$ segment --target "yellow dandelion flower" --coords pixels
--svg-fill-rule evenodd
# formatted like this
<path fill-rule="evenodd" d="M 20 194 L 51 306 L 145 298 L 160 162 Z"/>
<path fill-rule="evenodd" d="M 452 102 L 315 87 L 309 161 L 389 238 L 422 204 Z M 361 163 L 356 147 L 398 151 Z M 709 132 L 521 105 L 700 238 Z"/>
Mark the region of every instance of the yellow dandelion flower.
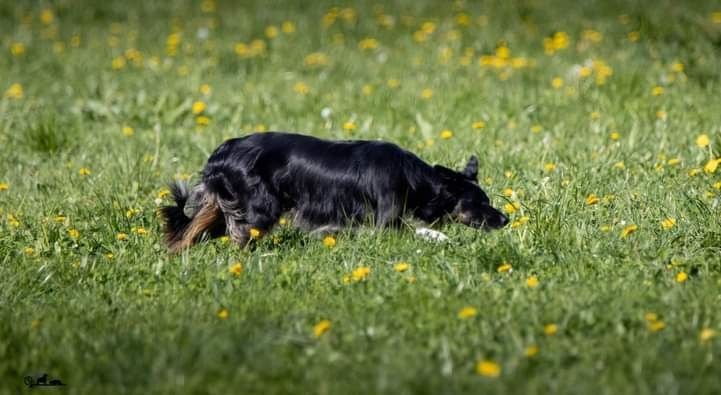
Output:
<path fill-rule="evenodd" d="M 304 64 L 307 66 L 323 66 L 329 64 L 329 58 L 325 53 L 321 52 L 314 52 L 307 55 L 304 59 Z"/>
<path fill-rule="evenodd" d="M 394 265 L 394 270 L 397 272 L 401 273 L 406 271 L 410 268 L 410 264 L 406 262 L 399 262 Z"/>
<path fill-rule="evenodd" d="M 478 312 L 476 308 L 469 306 L 467 306 L 460 309 L 457 315 L 459 319 L 466 319 L 471 318 L 476 316 Z"/>
<path fill-rule="evenodd" d="M 533 275 L 529 277 L 528 277 L 526 281 L 526 285 L 530 288 L 535 288 L 539 285 L 539 281 L 537 277 L 538 276 Z"/>
<path fill-rule="evenodd" d="M 554 336 L 556 335 L 558 331 L 558 327 L 556 324 L 552 323 L 544 326 L 544 333 L 548 336 Z"/>
<path fill-rule="evenodd" d="M 669 159 L 667 162 L 668 165 L 673 166 L 677 165 L 681 163 L 681 159 L 679 158 L 671 158 L 673 159 Z"/>
<path fill-rule="evenodd" d="M 8 183 L 0 182 L 0 191 L 7 191 L 9 189 L 9 185 Z"/>
<path fill-rule="evenodd" d="M 669 218 L 671 217 L 664 219 L 661 223 L 661 225 L 664 230 L 668 230 L 672 228 L 676 225 L 676 219 L 674 218 Z"/>
<path fill-rule="evenodd" d="M 251 228 L 249 231 L 249 235 L 251 239 L 258 239 L 261 237 L 262 231 L 259 229 L 255 228 Z"/>
<path fill-rule="evenodd" d="M 677 273 L 675 277 L 675 281 L 679 283 L 683 283 L 687 281 L 688 279 L 688 274 L 683 271 L 681 271 Z"/>
<path fill-rule="evenodd" d="M 512 214 L 519 210 L 521 207 L 520 203 L 516 202 L 512 202 L 510 203 L 506 203 L 503 207 L 504 212 L 508 214 Z"/>
<path fill-rule="evenodd" d="M 702 329 L 699 335 L 699 340 L 702 342 L 707 342 L 709 341 L 718 335 L 718 333 L 713 329 L 709 328 L 705 328 L 703 329 Z"/>
<path fill-rule="evenodd" d="M 76 229 L 74 228 L 72 228 L 67 231 L 67 232 L 70 238 L 76 239 L 80 236 L 80 232 Z"/>
<path fill-rule="evenodd" d="M 559 77 L 556 77 L 552 79 L 551 84 L 552 87 L 557 90 L 562 88 L 564 85 L 564 81 L 563 79 Z"/>
<path fill-rule="evenodd" d="M 5 91 L 4 96 L 6 98 L 17 100 L 23 98 L 24 94 L 22 85 L 18 83 L 14 83 Z"/>
<path fill-rule="evenodd" d="M 714 173 L 717 169 L 718 166 L 721 161 L 721 160 L 717 159 L 711 159 L 705 164 L 704 168 L 704 172 L 709 173 L 709 174 Z"/>
<path fill-rule="evenodd" d="M 629 224 L 631 225 L 626 226 L 622 231 L 621 237 L 624 238 L 628 237 L 629 236 L 635 232 L 638 228 L 638 226 L 634 224 Z"/>
<path fill-rule="evenodd" d="M 517 228 L 527 224 L 530 219 L 528 216 L 523 216 L 515 220 L 511 223 L 511 228 Z"/>
<path fill-rule="evenodd" d="M 391 89 L 395 89 L 399 87 L 400 86 L 400 82 L 398 79 L 392 78 L 387 80 L 386 85 Z"/>
<path fill-rule="evenodd" d="M 549 172 L 553 172 L 556 168 L 557 167 L 556 164 L 548 162 L 550 163 L 544 163 L 544 171 Z"/>
<path fill-rule="evenodd" d="M 657 321 L 659 317 L 658 316 L 655 312 L 648 312 L 644 314 L 644 319 L 648 322 L 652 322 Z"/>
<path fill-rule="evenodd" d="M 295 32 L 296 31 L 296 27 L 294 22 L 290 21 L 284 21 L 281 25 L 281 31 L 285 34 L 291 34 Z"/>
<path fill-rule="evenodd" d="M 627 39 L 631 42 L 635 42 L 639 41 L 640 37 L 640 33 L 637 31 L 632 31 L 627 34 Z"/>
<path fill-rule="evenodd" d="M 33 247 L 26 247 L 23 249 L 23 253 L 28 256 L 32 256 L 35 255 L 35 251 Z"/>
<path fill-rule="evenodd" d="M 347 121 L 342 126 L 344 130 L 348 131 L 352 131 L 356 129 L 357 128 L 356 124 L 352 121 Z"/>
<path fill-rule="evenodd" d="M 364 266 L 360 266 L 362 267 L 358 267 L 352 271 L 351 276 L 354 282 L 355 281 L 359 281 L 364 280 L 369 276 L 371 269 L 370 267 Z"/>
<path fill-rule="evenodd" d="M 43 9 L 40 15 L 40 19 L 43 24 L 48 25 L 52 24 L 55 18 L 54 12 L 50 9 L 46 8 L 47 9 Z"/>
<path fill-rule="evenodd" d="M 668 114 L 666 111 L 662 110 L 658 110 L 656 113 L 656 117 L 660 120 L 666 120 L 668 116 Z"/>
<path fill-rule="evenodd" d="M 360 41 L 358 45 L 361 50 L 369 50 L 376 49 L 379 45 L 378 41 L 376 39 L 372 38 L 364 38 L 364 39 Z"/>
<path fill-rule="evenodd" d="M 59 215 L 54 217 L 54 221 L 57 223 L 64 223 L 66 219 L 66 217 L 62 215 Z"/>
<path fill-rule="evenodd" d="M 119 241 L 124 241 L 128 240 L 128 235 L 125 233 L 121 232 L 116 235 L 116 239 Z"/>
<path fill-rule="evenodd" d="M 195 122 L 197 126 L 206 126 L 210 123 L 211 119 L 208 117 L 204 115 L 200 115 L 195 118 Z"/>
<path fill-rule="evenodd" d="M 651 321 L 647 322 L 647 327 L 649 331 L 653 332 L 657 332 L 663 330 L 666 326 L 666 325 L 663 321 L 657 320 L 653 320 L 655 321 Z"/>
<path fill-rule="evenodd" d="M 288 224 L 288 220 L 284 217 L 281 217 L 279 220 L 279 225 L 284 226 Z"/>
<path fill-rule="evenodd" d="M 485 128 L 486 124 L 484 121 L 479 120 L 472 123 L 472 125 L 471 125 L 473 129 L 478 130 Z"/>
<path fill-rule="evenodd" d="M 125 68 L 127 63 L 125 57 L 121 55 L 116 57 L 112 59 L 111 64 L 111 68 L 114 70 L 121 70 Z"/>
<path fill-rule="evenodd" d="M 651 94 L 654 96 L 659 96 L 663 95 L 664 91 L 664 88 L 660 86 L 656 86 L 652 89 Z"/>
<path fill-rule="evenodd" d="M 264 32 L 267 38 L 272 39 L 276 38 L 277 37 L 279 33 L 279 29 L 274 25 L 270 25 L 266 27 Z"/>
<path fill-rule="evenodd" d="M 21 224 L 19 220 L 12 214 L 8 214 L 7 219 L 8 224 L 12 227 L 19 227 Z"/>
<path fill-rule="evenodd" d="M 361 93 L 365 96 L 368 96 L 372 94 L 374 90 L 373 86 L 368 84 L 364 84 L 361 89 Z"/>
<path fill-rule="evenodd" d="M 476 367 L 476 371 L 479 375 L 490 378 L 496 378 L 500 376 L 502 370 L 500 365 L 496 362 L 491 360 L 482 360 L 477 363 Z"/>
<path fill-rule="evenodd" d="M 524 355 L 529 358 L 535 357 L 538 354 L 540 350 L 538 346 L 534 344 L 525 348 Z"/>
<path fill-rule="evenodd" d="M 191 109 L 193 114 L 198 114 L 202 113 L 206 110 L 207 106 L 205 102 L 201 101 L 195 101 L 192 105 Z"/>
<path fill-rule="evenodd" d="M 296 82 L 293 87 L 293 91 L 301 95 L 307 95 L 310 91 L 310 87 L 306 84 L 303 82 Z"/>
<path fill-rule="evenodd" d="M 599 203 L 600 199 L 596 194 L 591 193 L 586 197 L 585 201 L 587 205 L 594 205 L 598 203 Z"/>
<path fill-rule="evenodd" d="M 133 227 L 132 229 L 131 227 L 131 232 L 141 236 L 143 235 L 147 235 L 147 233 L 148 233 L 146 229 L 142 227 Z"/>
<path fill-rule="evenodd" d="M 689 177 L 693 177 L 697 175 L 702 172 L 702 169 L 698 168 L 693 168 L 688 171 L 688 175 Z"/>
<path fill-rule="evenodd" d="M 621 137 L 620 133 L 619 133 L 616 131 L 612 131 L 609 136 L 611 140 L 616 141 L 620 139 Z"/>
<path fill-rule="evenodd" d="M 327 235 L 329 236 L 324 237 L 323 241 L 322 241 L 324 246 L 328 248 L 332 248 L 336 246 L 337 241 L 336 240 L 333 236 Z"/>
<path fill-rule="evenodd" d="M 123 126 L 121 130 L 123 135 L 126 137 L 130 137 L 134 135 L 134 130 L 132 127 L 128 126 Z"/>
<path fill-rule="evenodd" d="M 585 78 L 590 76 L 592 74 L 592 70 L 590 67 L 584 66 L 579 69 L 578 70 L 578 74 L 581 78 Z"/>
<path fill-rule="evenodd" d="M 79 170 L 79 175 L 82 176 L 87 176 L 91 174 L 91 170 L 86 167 L 81 167 Z"/>
<path fill-rule="evenodd" d="M 715 24 L 721 24 L 721 11 L 716 11 L 711 13 L 711 21 Z"/>
<path fill-rule="evenodd" d="M 433 96 L 433 90 L 429 88 L 425 88 L 421 91 L 420 96 L 421 98 L 427 100 L 432 98 Z"/>
<path fill-rule="evenodd" d="M 208 84 L 202 84 L 199 88 L 199 92 L 205 96 L 209 96 L 212 92 L 212 87 Z"/>
<path fill-rule="evenodd" d="M 331 328 L 331 321 L 326 319 L 323 319 L 316 324 L 314 325 L 313 330 L 314 335 L 317 339 L 323 335 L 328 332 Z"/>
<path fill-rule="evenodd" d="M 131 218 L 137 215 L 142 211 L 138 210 L 140 209 L 130 208 L 126 211 L 126 216 L 127 218 Z"/>
<path fill-rule="evenodd" d="M 513 269 L 511 264 L 507 262 L 503 262 L 502 264 L 497 267 L 497 272 L 500 273 L 511 273 Z"/>
<path fill-rule="evenodd" d="M 613 166 L 615 168 L 621 170 L 625 169 L 625 165 L 624 161 L 618 161 L 620 162 L 616 162 Z"/>
<path fill-rule="evenodd" d="M 453 136 L 453 132 L 447 129 L 440 132 L 440 138 L 446 140 L 451 139 Z"/>
<path fill-rule="evenodd" d="M 229 312 L 228 309 L 225 308 L 221 308 L 217 313 L 217 317 L 222 320 L 226 320 L 229 316 Z"/>
<path fill-rule="evenodd" d="M 243 266 L 241 262 L 236 262 L 236 263 L 230 266 L 228 270 L 229 270 L 229 272 L 235 276 L 240 276 L 243 270 Z"/>
<path fill-rule="evenodd" d="M 18 57 L 18 56 L 22 56 L 25 52 L 25 47 L 24 43 L 16 42 L 11 44 L 10 51 L 12 55 Z"/>

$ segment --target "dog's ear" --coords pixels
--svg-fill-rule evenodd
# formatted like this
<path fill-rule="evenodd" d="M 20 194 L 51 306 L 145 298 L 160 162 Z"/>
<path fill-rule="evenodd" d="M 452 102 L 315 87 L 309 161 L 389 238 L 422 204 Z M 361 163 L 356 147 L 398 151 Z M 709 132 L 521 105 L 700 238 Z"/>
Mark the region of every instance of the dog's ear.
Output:
<path fill-rule="evenodd" d="M 476 156 L 472 155 L 469 160 L 465 168 L 461 173 L 462 174 L 467 178 L 474 180 L 476 180 L 478 175 L 478 160 Z"/>

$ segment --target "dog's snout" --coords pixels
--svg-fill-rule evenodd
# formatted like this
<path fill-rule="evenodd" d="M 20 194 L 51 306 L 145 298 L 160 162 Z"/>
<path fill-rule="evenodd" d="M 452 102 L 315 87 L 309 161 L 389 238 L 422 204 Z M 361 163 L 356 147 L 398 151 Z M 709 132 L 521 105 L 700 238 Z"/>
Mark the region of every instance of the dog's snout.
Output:
<path fill-rule="evenodd" d="M 499 213 L 499 227 L 503 227 L 508 224 L 509 220 L 509 219 L 506 215 Z"/>

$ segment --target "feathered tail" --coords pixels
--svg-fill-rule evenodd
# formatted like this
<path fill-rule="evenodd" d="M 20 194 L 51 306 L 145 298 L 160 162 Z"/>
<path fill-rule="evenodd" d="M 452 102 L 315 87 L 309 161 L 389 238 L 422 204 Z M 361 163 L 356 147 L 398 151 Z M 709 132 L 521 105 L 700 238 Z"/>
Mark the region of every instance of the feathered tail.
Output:
<path fill-rule="evenodd" d="M 206 194 L 204 186 L 200 184 L 190 191 L 186 183 L 178 182 L 170 185 L 171 192 L 176 205 L 161 207 L 161 214 L 165 221 L 164 240 L 170 252 L 178 252 L 194 244 L 204 232 L 211 229 L 220 216 L 220 211 L 215 198 Z"/>

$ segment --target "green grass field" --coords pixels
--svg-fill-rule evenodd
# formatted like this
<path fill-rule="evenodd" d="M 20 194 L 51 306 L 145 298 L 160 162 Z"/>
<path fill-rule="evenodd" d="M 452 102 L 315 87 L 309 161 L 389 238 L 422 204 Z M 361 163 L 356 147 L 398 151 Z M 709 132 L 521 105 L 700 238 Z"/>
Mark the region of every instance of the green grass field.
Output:
<path fill-rule="evenodd" d="M 721 389 L 721 169 L 717 158 L 721 135 L 721 4 L 711 2 L 557 1 L 472 2 L 291 2 L 139 1 L 125 2 L 1 0 L 0 11 L 0 394 L 40 392 L 78 394 L 230 393 L 407 394 L 507 393 L 580 394 L 720 393 Z M 472 153 L 480 156 L 480 182 L 496 206 L 508 211 L 513 225 L 491 234 L 448 223 L 437 228 L 451 237 L 450 243 L 436 244 L 416 238 L 411 230 L 378 232 L 368 229 L 336 235 L 334 247 L 283 224 L 248 252 L 218 238 L 173 257 L 164 250 L 157 208 L 169 202 L 166 185 L 175 178 L 195 180 L 210 152 L 225 139 L 264 130 L 292 130 L 332 139 L 384 139 L 411 150 L 427 161 L 460 168 Z M 68 384 L 63 389 L 26 389 L 22 377 L 44 372 Z"/>

